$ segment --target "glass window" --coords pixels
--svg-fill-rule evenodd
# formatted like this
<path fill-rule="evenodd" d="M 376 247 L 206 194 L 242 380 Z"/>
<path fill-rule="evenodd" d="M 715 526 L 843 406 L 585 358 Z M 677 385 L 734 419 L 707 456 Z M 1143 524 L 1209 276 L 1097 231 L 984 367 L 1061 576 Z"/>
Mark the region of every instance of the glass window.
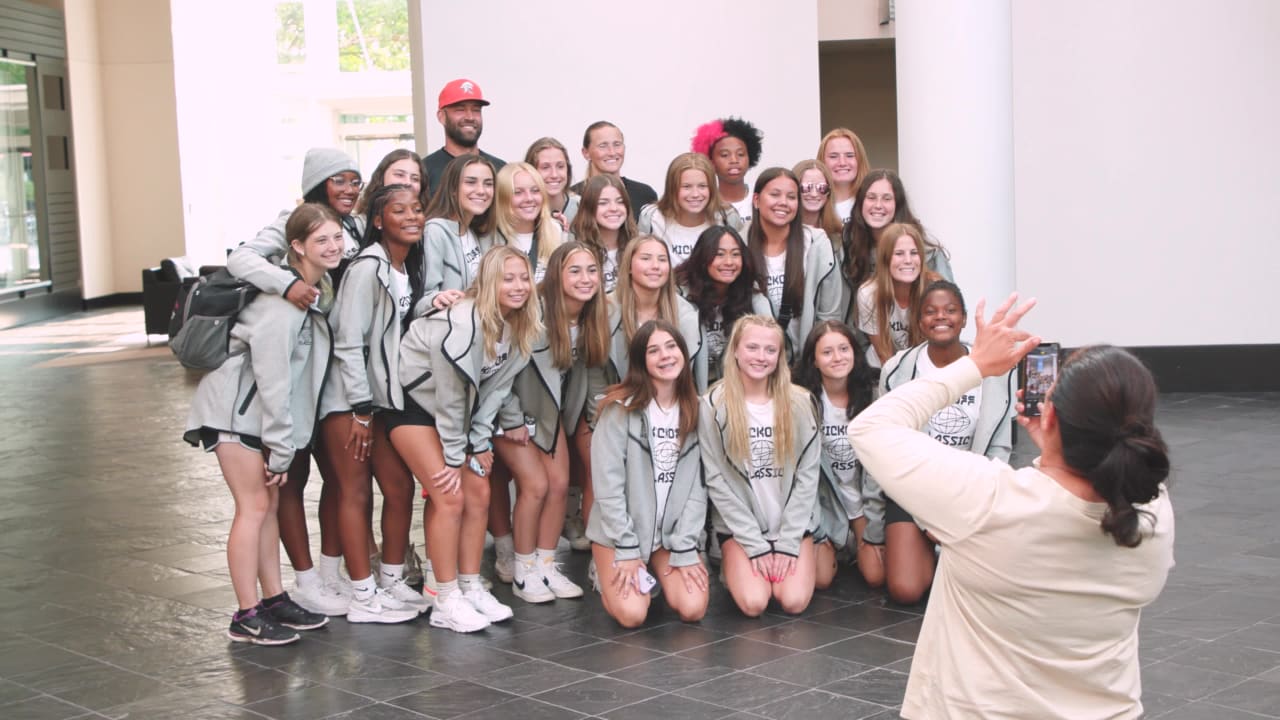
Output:
<path fill-rule="evenodd" d="M 32 132 L 29 109 L 35 86 L 35 68 L 29 65 L 0 59 L 0 291 L 43 282 L 49 274 L 41 267 L 33 160 Z"/>

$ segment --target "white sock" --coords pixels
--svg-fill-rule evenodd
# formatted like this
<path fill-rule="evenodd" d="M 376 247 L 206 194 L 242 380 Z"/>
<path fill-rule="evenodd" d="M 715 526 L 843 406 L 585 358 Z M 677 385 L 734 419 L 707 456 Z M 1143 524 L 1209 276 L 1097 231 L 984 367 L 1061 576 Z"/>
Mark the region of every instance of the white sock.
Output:
<path fill-rule="evenodd" d="M 512 533 L 494 538 L 495 552 L 510 555 L 514 554 L 514 543 Z"/>
<path fill-rule="evenodd" d="M 377 585 L 372 575 L 362 580 L 352 580 L 353 593 L 356 598 L 364 601 L 374 595 Z"/>
<path fill-rule="evenodd" d="M 392 564 L 384 562 L 380 564 L 381 570 L 381 575 L 380 582 L 385 581 L 386 586 L 393 584 L 398 580 L 403 578 L 405 564 Z"/>
<path fill-rule="evenodd" d="M 457 579 L 438 583 L 437 587 L 436 602 L 437 606 L 442 601 L 459 592 L 459 584 Z"/>
<path fill-rule="evenodd" d="M 464 593 L 474 590 L 483 590 L 483 586 L 479 573 L 471 574 L 465 574 L 459 573 L 458 578 L 458 586 Z"/>
<path fill-rule="evenodd" d="M 300 589 L 312 587 L 320 584 L 321 580 L 316 568 L 313 567 L 306 570 L 299 571 L 295 570 L 295 586 Z"/>
<path fill-rule="evenodd" d="M 339 578 L 339 570 L 342 560 L 341 556 L 329 556 L 321 553 L 319 557 L 318 569 L 321 579 L 326 582 L 335 581 Z"/>
<path fill-rule="evenodd" d="M 555 560 L 555 549 L 549 549 L 537 548 L 535 551 L 537 562 L 541 565 L 545 565 L 549 566 L 554 564 Z"/>

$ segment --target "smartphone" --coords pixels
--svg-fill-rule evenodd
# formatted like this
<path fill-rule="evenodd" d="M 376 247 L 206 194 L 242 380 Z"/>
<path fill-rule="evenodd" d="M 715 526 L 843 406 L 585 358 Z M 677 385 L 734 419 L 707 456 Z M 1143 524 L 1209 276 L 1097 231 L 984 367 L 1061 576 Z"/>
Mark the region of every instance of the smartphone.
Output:
<path fill-rule="evenodd" d="M 641 594 L 649 594 L 657 584 L 656 578 L 642 565 L 637 571 L 637 588 Z"/>
<path fill-rule="evenodd" d="M 480 477 L 485 477 L 486 473 L 483 467 L 475 457 L 471 456 L 468 460 L 468 466 L 472 473 Z"/>
<path fill-rule="evenodd" d="M 1057 379 L 1060 354 L 1060 345 L 1056 343 L 1043 343 L 1026 355 L 1019 366 L 1020 385 L 1023 390 L 1024 416 L 1032 417 L 1041 415 L 1040 405 Z"/>

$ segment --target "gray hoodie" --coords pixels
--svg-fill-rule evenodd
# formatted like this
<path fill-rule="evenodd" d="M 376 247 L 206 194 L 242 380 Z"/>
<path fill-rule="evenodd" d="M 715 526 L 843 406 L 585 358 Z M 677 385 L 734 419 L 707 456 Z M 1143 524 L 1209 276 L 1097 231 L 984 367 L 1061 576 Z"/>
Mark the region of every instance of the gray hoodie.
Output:
<path fill-rule="evenodd" d="M 281 212 L 275 221 L 261 230 L 253 239 L 244 242 L 231 253 L 227 260 L 227 269 L 233 275 L 254 285 L 264 292 L 283 296 L 298 277 L 282 264 L 286 260 L 289 245 L 285 237 L 285 227 L 292 210 L 286 210 Z M 353 215 L 343 219 L 344 243 L 350 247 L 357 247 L 364 233 L 365 219 L 361 216 Z"/>
<path fill-rule="evenodd" d="M 752 559 L 770 552 L 798 556 L 804 533 L 816 531 L 819 517 L 816 511 L 821 449 L 819 426 L 807 392 L 793 387 L 790 393 L 793 422 L 793 442 L 798 456 L 784 479 L 786 490 L 778 541 L 771 543 L 764 538 L 768 528 L 749 481 L 747 468 L 729 459 L 725 447 L 724 436 L 727 426 L 727 413 L 722 400 L 723 387 L 717 384 L 701 401 L 699 424 L 699 440 L 703 450 L 703 461 L 708 495 L 713 506 L 712 521 L 717 532 L 732 535 Z"/>
<path fill-rule="evenodd" d="M 592 542 L 615 549 L 615 560 L 641 559 L 647 563 L 653 551 L 657 519 L 656 494 L 647 412 L 642 408 L 634 412 L 620 402 L 603 409 L 592 439 L 592 485 L 595 497 L 585 534 Z M 675 567 L 690 566 L 700 562 L 697 541 L 705 523 L 707 492 L 702 480 L 701 454 L 697 432 L 684 439 L 677 461 L 674 480 L 665 503 L 660 531 L 661 546 L 670 552 L 670 564 Z"/>
<path fill-rule="evenodd" d="M 221 366 L 201 379 L 193 400 L 183 439 L 195 445 L 199 442 L 201 428 L 260 437 L 271 472 L 287 472 L 296 452 L 310 445 L 317 418 L 317 407 L 332 355 L 330 331 L 324 312 L 314 307 L 302 311 L 279 295 L 262 293 L 240 312 L 231 333 L 230 356 Z"/>
<path fill-rule="evenodd" d="M 415 317 L 420 316 L 432 309 L 434 299 L 441 291 L 448 290 L 466 291 L 474 281 L 474 277 L 464 257 L 461 237 L 458 233 L 458 222 L 443 218 L 434 218 L 427 221 L 424 230 L 424 265 L 423 269 L 424 293 L 414 308 Z M 492 236 L 477 237 L 477 245 L 482 255 L 494 244 Z"/>
<path fill-rule="evenodd" d="M 700 389 L 707 386 L 707 361 L 704 345 L 705 338 L 697 309 L 677 293 L 676 304 L 678 319 L 677 325 L 686 344 L 695 384 Z M 614 296 L 610 295 L 610 309 L 611 343 L 609 357 L 605 370 L 605 379 L 609 385 L 618 382 L 626 375 L 629 365 L 629 339 L 625 337 L 619 305 Z"/>
<path fill-rule="evenodd" d="M 804 307 L 793 311 L 793 316 L 786 330 L 787 357 L 789 362 L 799 354 L 805 340 L 815 324 L 827 320 L 841 320 L 844 309 L 841 305 L 841 282 L 831 244 L 824 231 L 805 226 L 804 231 Z M 772 315 L 776 320 L 782 308 L 773 307 L 770 300 Z"/>
<path fill-rule="evenodd" d="M 530 360 L 513 343 L 508 358 L 494 375 L 482 381 L 480 375 L 485 359 L 483 335 L 472 298 L 464 298 L 447 309 L 433 311 L 413 321 L 401 342 L 399 376 L 405 392 L 425 410 L 434 416 L 447 466 L 460 468 L 469 454 L 489 451 L 498 413 L 510 392 L 514 379 Z"/>

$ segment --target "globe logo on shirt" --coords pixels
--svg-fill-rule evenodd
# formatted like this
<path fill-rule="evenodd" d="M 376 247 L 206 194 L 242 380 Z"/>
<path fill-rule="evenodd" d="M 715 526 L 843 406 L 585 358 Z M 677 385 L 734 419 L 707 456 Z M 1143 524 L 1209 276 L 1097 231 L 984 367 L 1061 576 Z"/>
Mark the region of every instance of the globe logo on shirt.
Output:
<path fill-rule="evenodd" d="M 830 440 L 827 446 L 827 451 L 833 462 L 840 463 L 847 463 L 855 460 L 855 454 L 847 435 L 841 435 Z"/>
<path fill-rule="evenodd" d="M 970 419 L 963 409 L 952 405 L 934 414 L 929 422 L 936 434 L 949 435 L 957 435 L 966 432 L 970 423 Z"/>
<path fill-rule="evenodd" d="M 753 469 L 757 470 L 774 466 L 774 444 L 771 438 L 759 438 L 751 441 L 750 445 L 751 457 L 751 465 Z"/>
<path fill-rule="evenodd" d="M 657 443 L 653 449 L 653 454 L 654 462 L 662 476 L 668 476 L 673 478 L 679 453 L 679 450 L 676 442 L 669 440 L 662 440 Z"/>

